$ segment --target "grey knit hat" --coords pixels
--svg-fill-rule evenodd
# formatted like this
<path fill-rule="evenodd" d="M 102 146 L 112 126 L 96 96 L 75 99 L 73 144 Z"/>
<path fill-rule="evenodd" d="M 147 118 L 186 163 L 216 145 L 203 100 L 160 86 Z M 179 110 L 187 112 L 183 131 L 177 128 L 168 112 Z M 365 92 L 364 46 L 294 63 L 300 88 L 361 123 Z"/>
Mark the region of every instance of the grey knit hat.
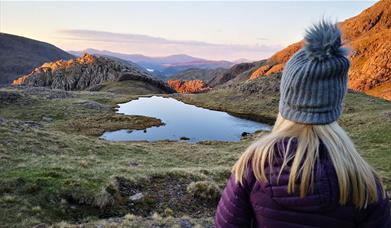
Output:
<path fill-rule="evenodd" d="M 342 102 L 347 90 L 347 75 L 349 67 L 349 61 L 346 56 L 347 50 L 342 48 L 341 33 L 336 24 L 326 21 L 322 21 L 307 29 L 304 41 L 304 47 L 294 54 L 286 64 L 283 71 L 280 88 L 280 92 L 279 113 L 286 119 L 296 122 L 310 124 L 327 124 L 335 121 L 342 114 Z"/>

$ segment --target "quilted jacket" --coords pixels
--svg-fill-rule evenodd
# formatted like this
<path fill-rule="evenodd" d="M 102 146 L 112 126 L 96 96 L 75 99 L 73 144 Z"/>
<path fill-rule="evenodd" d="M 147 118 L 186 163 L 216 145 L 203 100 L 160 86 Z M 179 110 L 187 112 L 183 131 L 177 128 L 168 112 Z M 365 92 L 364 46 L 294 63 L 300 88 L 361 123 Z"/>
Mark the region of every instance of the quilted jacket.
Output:
<path fill-rule="evenodd" d="M 256 180 L 253 174 L 251 167 L 248 167 L 243 185 L 236 183 L 234 176 L 230 177 L 219 202 L 215 218 L 215 226 L 227 228 L 236 227 L 288 228 L 311 228 L 316 227 L 339 228 L 363 227 L 380 228 L 391 228 L 390 206 L 387 198 L 382 197 L 382 190 L 379 183 L 379 197 L 378 202 L 371 204 L 365 209 L 358 210 L 353 204 L 349 204 L 342 206 L 338 203 L 339 189 L 336 174 L 333 166 L 328 156 L 325 147 L 321 145 L 320 152 L 320 161 L 316 166 L 314 190 L 301 199 L 296 191 L 292 194 L 287 194 L 287 186 L 289 175 L 289 169 L 284 170 L 280 178 L 278 184 L 276 175 L 279 171 L 282 163 L 282 158 L 276 157 L 271 172 L 266 166 L 267 176 L 272 175 L 267 183 L 261 183 Z M 286 142 L 286 141 L 277 144 L 276 149 L 281 151 Z M 296 150 L 297 143 L 294 142 L 289 153 Z"/>

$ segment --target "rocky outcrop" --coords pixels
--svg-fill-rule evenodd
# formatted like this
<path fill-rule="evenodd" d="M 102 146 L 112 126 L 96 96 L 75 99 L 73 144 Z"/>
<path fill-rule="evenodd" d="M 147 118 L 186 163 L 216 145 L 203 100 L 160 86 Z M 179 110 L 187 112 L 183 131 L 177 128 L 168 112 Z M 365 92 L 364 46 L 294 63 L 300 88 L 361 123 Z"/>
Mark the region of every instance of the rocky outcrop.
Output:
<path fill-rule="evenodd" d="M 351 66 L 349 73 L 349 88 L 357 91 L 361 91 L 376 96 L 391 100 L 390 90 L 391 92 L 391 41 L 391 0 L 382 0 L 377 3 L 356 16 L 339 23 L 342 31 L 344 43 L 348 44 L 352 51 L 350 56 Z M 263 76 L 267 76 L 273 73 L 281 72 L 284 65 L 294 53 L 302 47 L 303 42 L 301 41 L 291 45 L 275 54 L 269 58 L 267 64 L 254 71 L 250 78 L 253 79 Z"/>
<path fill-rule="evenodd" d="M 175 92 L 164 82 L 154 78 L 147 72 L 135 64 L 129 62 L 119 61 L 105 57 L 99 57 L 87 54 L 86 54 L 81 57 L 67 61 L 60 60 L 55 62 L 45 63 L 40 67 L 36 68 L 29 74 L 21 77 L 13 81 L 13 85 L 20 85 L 40 87 L 48 87 L 52 89 L 73 90 L 87 90 L 96 88 L 103 83 L 109 81 L 118 81 L 133 80 L 142 81 L 157 87 L 168 93 Z"/>
<path fill-rule="evenodd" d="M 50 44 L 39 41 L 4 33 L 0 33 L 0 84 L 10 84 L 15 79 L 21 75 L 29 73 L 33 68 L 41 65 L 46 62 L 54 61 L 62 59 L 67 60 L 75 57 L 72 55 Z"/>
<path fill-rule="evenodd" d="M 201 80 L 186 80 L 188 81 L 182 80 L 168 80 L 167 82 L 171 88 L 175 90 L 180 93 L 197 93 L 205 91 L 209 89 L 209 88 L 205 82 Z"/>
<path fill-rule="evenodd" d="M 267 64 L 258 68 L 258 69 L 251 74 L 249 79 L 253 80 L 261 76 L 268 76 L 275 73 L 279 73 L 281 72 L 283 68 L 283 64 L 279 63 L 280 64 L 270 65 L 272 64 Z"/>

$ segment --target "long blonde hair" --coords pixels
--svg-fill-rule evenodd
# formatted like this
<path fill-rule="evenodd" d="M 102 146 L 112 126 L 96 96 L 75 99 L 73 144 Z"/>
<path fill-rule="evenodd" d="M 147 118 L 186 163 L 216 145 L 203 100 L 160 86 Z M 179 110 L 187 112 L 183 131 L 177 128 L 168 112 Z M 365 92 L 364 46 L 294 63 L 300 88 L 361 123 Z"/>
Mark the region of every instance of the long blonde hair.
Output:
<path fill-rule="evenodd" d="M 263 182 L 268 181 L 265 172 L 265 164 L 272 164 L 275 156 L 275 145 L 283 139 L 288 139 L 287 147 L 285 151 L 289 151 L 293 140 L 297 140 L 297 148 L 295 153 L 284 153 L 282 166 L 279 172 L 278 178 L 286 166 L 291 162 L 289 179 L 287 189 L 288 193 L 293 193 L 295 189 L 295 180 L 300 176 L 300 196 L 303 197 L 308 193 L 310 188 L 314 183 L 314 168 L 319 158 L 319 151 L 320 141 L 326 148 L 329 156 L 335 169 L 339 186 L 339 204 L 344 205 L 348 202 L 352 202 L 357 208 L 364 208 L 370 203 L 378 201 L 377 175 L 374 170 L 359 154 L 350 138 L 342 128 L 335 122 L 324 125 L 317 125 L 301 124 L 285 119 L 279 114 L 276 122 L 270 134 L 263 137 L 249 147 L 247 149 L 233 167 L 232 171 L 238 183 L 243 184 L 245 174 L 247 166 L 251 163 L 255 177 L 258 181 Z"/>

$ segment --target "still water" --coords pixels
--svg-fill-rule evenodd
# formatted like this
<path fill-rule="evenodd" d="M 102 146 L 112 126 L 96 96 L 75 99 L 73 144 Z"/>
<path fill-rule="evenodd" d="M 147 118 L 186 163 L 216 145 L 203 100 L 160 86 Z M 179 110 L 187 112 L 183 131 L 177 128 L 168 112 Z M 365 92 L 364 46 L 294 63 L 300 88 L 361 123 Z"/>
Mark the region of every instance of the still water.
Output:
<path fill-rule="evenodd" d="M 166 140 L 172 140 L 179 141 L 184 137 L 188 138 L 187 141 L 194 142 L 209 140 L 224 141 L 239 141 L 243 132 L 253 133 L 258 130 L 267 130 L 271 129 L 268 125 L 257 122 L 236 117 L 224 112 L 211 110 L 187 104 L 172 98 L 168 98 L 157 96 L 143 97 L 126 103 L 120 104 L 117 113 L 122 113 L 128 115 L 140 115 L 158 118 L 166 125 L 148 128 L 145 130 L 137 130 L 129 131 L 125 129 L 111 132 L 106 132 L 100 137 L 107 140 L 116 141 L 134 141 L 145 140 L 149 141 Z"/>

